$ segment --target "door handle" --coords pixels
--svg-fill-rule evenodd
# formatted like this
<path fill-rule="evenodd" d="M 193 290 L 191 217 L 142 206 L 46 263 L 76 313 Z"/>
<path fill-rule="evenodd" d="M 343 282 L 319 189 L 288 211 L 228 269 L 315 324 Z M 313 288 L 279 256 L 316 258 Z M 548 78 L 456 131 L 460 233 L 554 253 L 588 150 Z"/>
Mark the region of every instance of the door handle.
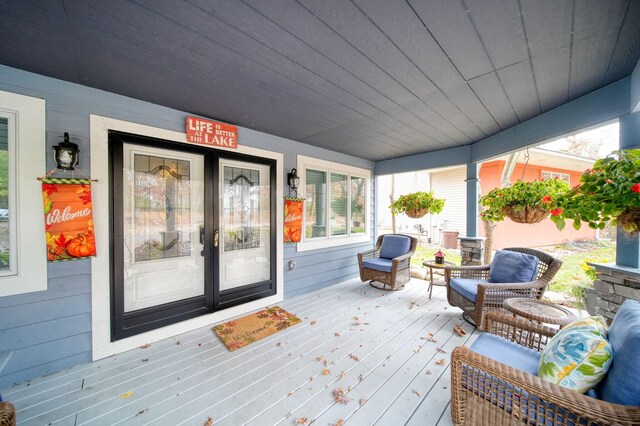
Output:
<path fill-rule="evenodd" d="M 214 247 L 218 247 L 219 241 L 219 233 L 217 229 L 215 231 L 214 229 L 214 234 L 213 238 L 214 242 Z"/>

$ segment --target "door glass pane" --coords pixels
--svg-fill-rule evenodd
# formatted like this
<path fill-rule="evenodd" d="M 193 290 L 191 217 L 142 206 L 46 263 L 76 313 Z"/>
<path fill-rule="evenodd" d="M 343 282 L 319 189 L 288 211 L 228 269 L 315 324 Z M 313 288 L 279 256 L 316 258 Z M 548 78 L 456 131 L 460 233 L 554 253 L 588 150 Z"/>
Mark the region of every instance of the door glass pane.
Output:
<path fill-rule="evenodd" d="M 222 246 L 220 252 L 220 291 L 227 290 L 271 279 L 270 238 L 271 225 L 270 180 L 269 166 L 226 160 L 221 163 L 221 191 L 222 195 L 220 241 Z"/>
<path fill-rule="evenodd" d="M 365 233 L 365 179 L 358 177 L 351 177 L 351 234 Z"/>
<path fill-rule="evenodd" d="M 11 255 L 10 250 L 11 245 L 9 215 L 9 144 L 8 119 L 0 116 L 0 273 L 6 272 L 10 271 L 10 260 Z"/>
<path fill-rule="evenodd" d="M 342 174 L 331 173 L 331 217 L 330 227 L 332 236 L 341 235 L 346 235 L 347 231 L 347 180 L 347 176 Z"/>
<path fill-rule="evenodd" d="M 306 169 L 306 190 L 305 213 L 305 221 L 306 225 L 305 232 L 305 238 L 309 239 L 319 237 L 327 237 L 326 224 L 326 173 L 321 171 Z"/>
<path fill-rule="evenodd" d="M 123 196 L 124 214 L 124 240 L 125 312 L 137 310 L 204 294 L 204 265 L 199 231 L 204 222 L 203 201 L 204 197 L 203 172 L 204 163 L 202 156 L 191 154 L 124 144 L 124 192 Z"/>

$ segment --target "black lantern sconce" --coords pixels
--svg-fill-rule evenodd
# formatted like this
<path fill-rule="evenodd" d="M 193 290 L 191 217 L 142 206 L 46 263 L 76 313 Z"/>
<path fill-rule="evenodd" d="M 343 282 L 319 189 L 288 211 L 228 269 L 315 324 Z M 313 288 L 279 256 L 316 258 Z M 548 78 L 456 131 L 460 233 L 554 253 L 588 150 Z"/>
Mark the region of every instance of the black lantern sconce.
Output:
<path fill-rule="evenodd" d="M 295 168 L 293 168 L 290 173 L 287 174 L 287 183 L 291 190 L 295 191 L 297 194 L 297 190 L 299 186 L 300 179 Z"/>
<path fill-rule="evenodd" d="M 53 147 L 54 155 L 57 166 L 58 169 L 67 170 L 74 170 L 74 166 L 78 165 L 79 150 L 78 145 L 69 141 L 69 132 L 64 132 L 64 141 Z"/>

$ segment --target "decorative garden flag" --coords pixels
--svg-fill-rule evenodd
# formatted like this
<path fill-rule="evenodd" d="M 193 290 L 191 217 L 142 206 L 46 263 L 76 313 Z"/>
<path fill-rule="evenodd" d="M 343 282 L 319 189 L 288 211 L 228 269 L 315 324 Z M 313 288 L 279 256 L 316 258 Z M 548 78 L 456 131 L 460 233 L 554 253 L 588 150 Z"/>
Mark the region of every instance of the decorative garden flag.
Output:
<path fill-rule="evenodd" d="M 284 243 L 296 243 L 301 242 L 303 222 L 303 213 L 304 199 L 287 197 L 285 200 L 285 209 L 284 232 Z"/>
<path fill-rule="evenodd" d="M 72 260 L 96 255 L 96 249 L 92 215 L 91 188 L 91 181 L 87 179 L 68 179 L 42 178 L 42 188 L 48 260 L 52 262 L 59 261 Z"/>

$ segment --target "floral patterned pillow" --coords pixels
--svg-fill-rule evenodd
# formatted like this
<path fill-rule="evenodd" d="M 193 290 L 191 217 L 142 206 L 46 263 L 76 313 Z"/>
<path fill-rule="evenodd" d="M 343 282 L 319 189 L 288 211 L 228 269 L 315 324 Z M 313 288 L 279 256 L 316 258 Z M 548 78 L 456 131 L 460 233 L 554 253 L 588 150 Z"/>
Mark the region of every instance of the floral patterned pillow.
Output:
<path fill-rule="evenodd" d="M 613 359 L 613 352 L 611 346 L 606 338 L 606 326 L 602 317 L 588 317 L 574 321 L 555 335 L 547 345 L 541 354 L 538 376 L 543 379 L 581 393 L 585 393 L 603 379 L 607 372 Z"/>

